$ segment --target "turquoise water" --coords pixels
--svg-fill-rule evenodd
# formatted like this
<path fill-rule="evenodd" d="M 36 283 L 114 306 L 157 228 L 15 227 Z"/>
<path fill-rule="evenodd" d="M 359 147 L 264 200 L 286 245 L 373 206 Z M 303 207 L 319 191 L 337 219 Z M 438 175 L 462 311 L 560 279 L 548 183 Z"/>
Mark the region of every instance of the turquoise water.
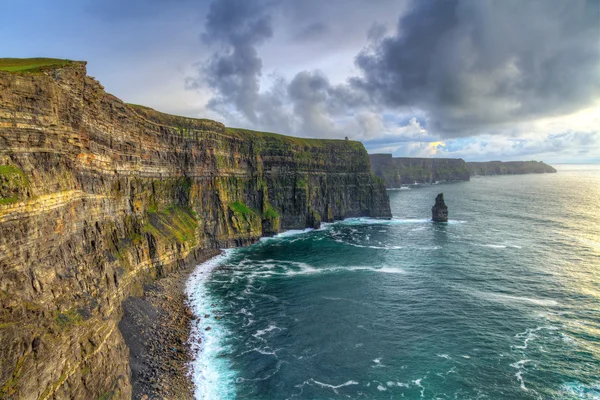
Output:
<path fill-rule="evenodd" d="M 194 331 L 196 358 L 193 367 L 198 399 L 336 399 L 340 398 L 363 399 L 600 399 L 600 168 L 590 166 L 558 166 L 558 174 L 474 178 L 471 182 L 422 186 L 390 192 L 393 220 L 353 219 L 324 226 L 321 230 L 286 233 L 244 249 L 231 250 L 199 267 L 187 285 L 196 313 L 202 317 Z M 430 222 L 430 209 L 438 192 L 444 192 L 451 219 L 448 225 Z"/>

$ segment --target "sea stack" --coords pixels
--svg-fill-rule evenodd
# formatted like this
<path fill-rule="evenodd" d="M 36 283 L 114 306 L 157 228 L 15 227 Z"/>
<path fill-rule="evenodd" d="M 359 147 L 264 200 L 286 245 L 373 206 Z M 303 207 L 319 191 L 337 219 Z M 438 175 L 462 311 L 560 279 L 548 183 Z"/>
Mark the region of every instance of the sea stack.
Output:
<path fill-rule="evenodd" d="M 448 209 L 444 201 L 443 194 L 442 192 L 436 196 L 435 204 L 432 208 L 432 220 L 438 222 L 448 222 Z"/>

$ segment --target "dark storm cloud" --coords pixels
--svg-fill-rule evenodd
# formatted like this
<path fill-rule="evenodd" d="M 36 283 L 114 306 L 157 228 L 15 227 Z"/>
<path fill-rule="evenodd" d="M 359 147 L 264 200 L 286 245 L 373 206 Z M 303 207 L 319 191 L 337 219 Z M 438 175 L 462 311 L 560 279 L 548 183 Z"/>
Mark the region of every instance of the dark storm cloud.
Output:
<path fill-rule="evenodd" d="M 211 3 L 207 15 L 203 40 L 211 49 L 210 59 L 200 67 L 199 77 L 187 80 L 187 88 L 198 89 L 207 86 L 215 92 L 208 106 L 235 124 L 239 123 L 262 129 L 278 130 L 291 133 L 299 133 L 298 129 L 309 129 L 314 135 L 329 134 L 333 124 L 330 113 L 340 111 L 361 97 L 364 103 L 365 95 L 343 87 L 331 87 L 327 78 L 316 72 L 301 71 L 296 78 L 288 82 L 279 77 L 271 88 L 260 88 L 260 82 L 263 72 L 263 60 L 257 51 L 266 41 L 273 38 L 275 25 L 281 38 L 287 38 L 291 46 L 295 43 L 302 45 L 320 44 L 324 39 L 332 40 L 332 35 L 349 37 L 348 33 L 332 32 L 331 27 L 337 24 L 353 24 L 365 18 L 360 7 L 366 4 L 363 0 L 335 0 L 325 3 L 319 0 L 308 0 L 301 2 L 290 0 L 216 0 Z M 380 13 L 393 0 L 381 0 L 374 8 Z M 313 104 L 309 104 L 305 97 L 310 95 L 319 100 Z M 322 78 L 321 86 L 316 87 L 315 82 Z M 300 88 L 304 84 L 312 85 L 306 90 Z M 339 46 L 344 41 L 336 40 L 334 45 Z M 313 89 L 317 90 L 312 94 L 308 93 Z"/>
<path fill-rule="evenodd" d="M 211 102 L 210 106 L 215 110 L 232 103 L 252 124 L 257 121 L 256 107 L 260 101 L 259 94 L 259 78 L 262 72 L 262 61 L 257 52 L 257 47 L 273 35 L 272 22 L 269 11 L 276 3 L 275 1 L 220 0 L 212 2 L 207 16 L 206 29 L 203 38 L 205 43 L 215 49 L 214 55 L 203 68 L 207 84 L 219 93 Z"/>
<path fill-rule="evenodd" d="M 395 127 L 382 121 L 381 114 L 421 115 L 427 118 L 427 134 L 443 138 L 488 134 L 505 134 L 508 126 L 547 117 L 566 115 L 594 105 L 600 98 L 600 0 L 423 0 L 413 1 L 407 10 L 400 6 L 401 2 L 367 2 L 356 0 L 323 2 L 314 0 L 299 2 L 288 0 L 218 0 L 211 3 L 207 16 L 203 40 L 212 50 L 211 56 L 201 69 L 199 78 L 189 82 L 191 87 L 209 86 L 216 93 L 208 105 L 227 119 L 246 126 L 311 136 L 339 136 L 345 134 L 356 137 L 374 139 L 382 129 L 389 129 L 386 135 L 402 136 L 406 130 L 391 132 Z M 345 35 L 356 35 L 355 25 L 360 22 L 363 40 L 368 37 L 370 44 L 356 55 L 355 63 L 359 73 L 342 84 L 333 85 L 329 77 L 318 71 L 299 71 L 292 79 L 275 78 L 271 88 L 259 87 L 264 65 L 258 49 L 276 34 L 293 42 L 316 45 L 301 47 L 310 58 L 310 51 L 324 51 L 320 44 L 345 45 Z M 390 14 L 392 9 L 400 15 L 394 31 L 390 33 L 377 19 Z"/>
<path fill-rule="evenodd" d="M 382 39 L 360 53 L 355 60 L 364 76 L 350 80 L 353 87 L 369 94 L 373 102 L 394 109 L 417 107 L 431 115 L 434 129 L 447 136 L 468 135 L 492 125 L 570 113 L 592 104 L 600 95 L 600 2 L 596 0 L 532 0 L 524 2 L 519 0 L 420 0 L 414 2 L 411 10 L 400 19 L 395 35 Z"/>

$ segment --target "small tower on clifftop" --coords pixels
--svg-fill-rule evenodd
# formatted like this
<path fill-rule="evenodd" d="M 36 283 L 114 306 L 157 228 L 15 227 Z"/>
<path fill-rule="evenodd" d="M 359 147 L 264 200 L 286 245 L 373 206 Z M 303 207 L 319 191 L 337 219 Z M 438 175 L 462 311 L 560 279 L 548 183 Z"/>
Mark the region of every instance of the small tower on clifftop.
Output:
<path fill-rule="evenodd" d="M 444 201 L 443 192 L 437 195 L 435 200 L 435 204 L 432 208 L 432 220 L 438 222 L 448 222 L 448 208 Z"/>

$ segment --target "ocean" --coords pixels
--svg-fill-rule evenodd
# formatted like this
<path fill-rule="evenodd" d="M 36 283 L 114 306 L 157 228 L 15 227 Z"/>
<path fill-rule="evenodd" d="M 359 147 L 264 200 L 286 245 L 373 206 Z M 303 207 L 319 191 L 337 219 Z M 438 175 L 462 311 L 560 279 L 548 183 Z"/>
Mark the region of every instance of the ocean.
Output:
<path fill-rule="evenodd" d="M 324 225 L 321 229 L 286 232 L 247 248 L 233 249 L 199 266 L 188 282 L 187 292 L 197 318 L 191 340 L 195 359 L 191 368 L 198 399 L 553 399 L 600 399 L 600 166 L 559 165 L 557 174 L 475 177 L 469 182 L 414 186 L 388 192 L 393 216 L 391 220 L 356 218 Z M 435 223 L 430 220 L 435 197 L 442 191 L 449 209 L 449 223 Z"/>

